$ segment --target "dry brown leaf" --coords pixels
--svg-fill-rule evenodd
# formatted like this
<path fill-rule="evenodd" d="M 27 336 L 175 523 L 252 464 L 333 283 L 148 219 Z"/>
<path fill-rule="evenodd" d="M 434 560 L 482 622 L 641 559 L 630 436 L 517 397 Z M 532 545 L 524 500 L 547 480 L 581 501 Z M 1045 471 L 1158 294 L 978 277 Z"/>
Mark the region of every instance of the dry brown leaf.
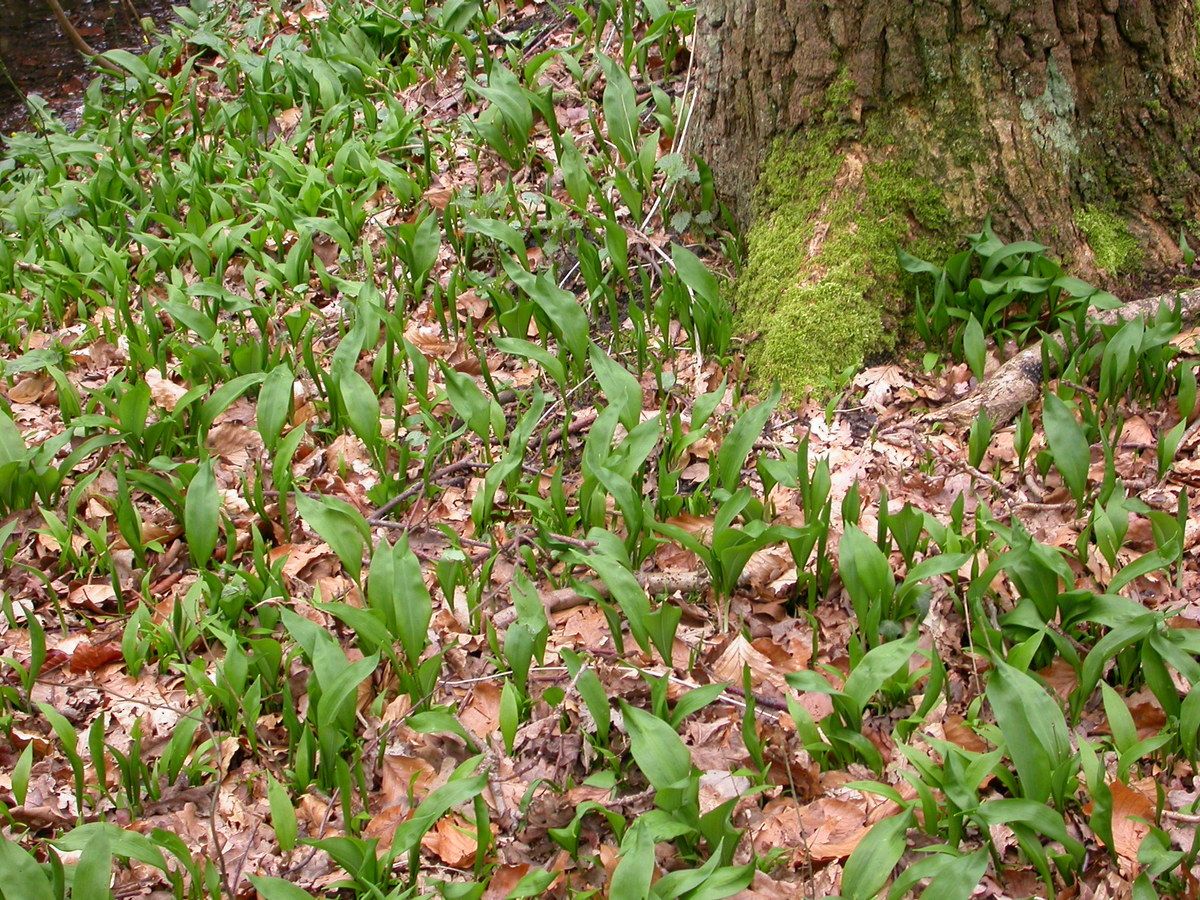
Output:
<path fill-rule="evenodd" d="M 1154 820 L 1155 803 L 1141 792 L 1118 781 L 1111 784 L 1110 789 L 1112 793 L 1112 828 L 1114 845 L 1112 849 L 1127 862 L 1135 862 L 1143 839 L 1149 833 Z"/>
<path fill-rule="evenodd" d="M 119 642 L 113 642 L 94 644 L 87 642 L 83 642 L 77 645 L 70 656 L 70 670 L 77 673 L 93 671 L 108 663 L 122 659 L 123 654 Z"/>
<path fill-rule="evenodd" d="M 422 847 L 435 855 L 447 866 L 458 869 L 467 869 L 473 864 L 478 846 L 474 825 L 456 814 L 452 814 L 439 820 L 433 829 L 423 836 L 421 842 Z"/>

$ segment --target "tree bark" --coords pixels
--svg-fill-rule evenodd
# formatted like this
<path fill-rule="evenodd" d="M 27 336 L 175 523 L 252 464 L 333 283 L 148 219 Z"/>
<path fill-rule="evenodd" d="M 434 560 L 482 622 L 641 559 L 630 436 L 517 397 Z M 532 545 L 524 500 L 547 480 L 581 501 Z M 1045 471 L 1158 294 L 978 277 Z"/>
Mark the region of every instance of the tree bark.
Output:
<path fill-rule="evenodd" d="M 854 127 L 847 135 L 878 154 L 887 147 L 919 158 L 928 177 L 944 190 L 948 207 L 957 220 L 976 221 L 993 211 L 998 230 L 1039 239 L 1095 268 L 1095 249 L 1087 246 L 1088 209 L 1116 213 L 1126 220 L 1152 263 L 1178 260 L 1177 228 L 1190 223 L 1198 197 L 1200 162 L 1195 151 L 1200 94 L 1195 4 L 1178 0 L 699 0 L 696 53 L 700 88 L 695 149 L 713 168 L 721 193 L 745 223 L 753 216 L 753 187 L 770 140 L 837 118 Z"/>
<path fill-rule="evenodd" d="M 894 256 L 897 244 L 925 258 L 951 252 L 959 236 L 991 216 L 996 233 L 1009 240 L 1030 239 L 1046 244 L 1074 274 L 1115 291 L 1161 281 L 1181 261 L 1180 230 L 1197 237 L 1196 209 L 1200 200 L 1200 70 L 1196 4 L 1179 0 L 699 0 L 695 51 L 698 87 L 693 149 L 711 165 L 719 195 L 748 229 L 748 260 L 734 290 L 751 369 L 762 380 L 779 379 L 792 393 L 897 348 L 906 310 Z"/>

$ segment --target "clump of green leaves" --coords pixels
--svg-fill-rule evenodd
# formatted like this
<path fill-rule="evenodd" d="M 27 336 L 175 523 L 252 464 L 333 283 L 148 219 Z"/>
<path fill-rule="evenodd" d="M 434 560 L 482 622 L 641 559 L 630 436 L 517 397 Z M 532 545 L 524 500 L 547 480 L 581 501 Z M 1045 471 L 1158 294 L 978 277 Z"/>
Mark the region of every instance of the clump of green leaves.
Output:
<path fill-rule="evenodd" d="M 898 250 L 901 268 L 918 277 L 914 316 L 915 330 L 931 350 L 969 363 L 977 377 L 982 376 L 986 337 L 991 337 L 998 342 L 1012 339 L 1023 345 L 1041 329 L 1056 330 L 1060 321 L 1087 305 L 1108 308 L 1118 303 L 1115 297 L 1063 272 L 1058 263 L 1045 255 L 1048 248 L 1033 241 L 1004 242 L 995 235 L 988 218 L 979 233 L 967 235 L 968 248 L 955 254 L 940 266 Z"/>

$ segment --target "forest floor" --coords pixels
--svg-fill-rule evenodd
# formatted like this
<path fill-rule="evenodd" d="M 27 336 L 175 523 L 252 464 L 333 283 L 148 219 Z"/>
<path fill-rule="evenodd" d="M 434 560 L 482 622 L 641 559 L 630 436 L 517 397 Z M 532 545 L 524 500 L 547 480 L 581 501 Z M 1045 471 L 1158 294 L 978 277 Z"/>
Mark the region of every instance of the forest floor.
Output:
<path fill-rule="evenodd" d="M 804 400 L 784 399 L 745 371 L 727 298 L 740 251 L 687 147 L 693 10 L 670 0 L 592 6 L 277 2 L 191 11 L 147 55 L 107 54 L 129 74 L 88 92 L 81 126 L 10 135 L 0 159 L 0 545 L 4 551 L 0 704 L 0 893 L 26 897 L 465 897 L 760 898 L 1197 896 L 1200 596 L 1195 338 L 1173 314 L 1090 331 L 1073 309 L 1100 298 L 1033 248 L 1011 253 L 984 232 L 948 278 L 962 300 L 979 265 L 1020 285 L 985 333 L 940 298 L 947 354 L 847 373 Z M 1079 333 L 1044 396 L 1011 424 L 978 419 L 965 434 L 930 424 L 924 413 L 966 397 L 1031 326 L 1042 294 Z"/>

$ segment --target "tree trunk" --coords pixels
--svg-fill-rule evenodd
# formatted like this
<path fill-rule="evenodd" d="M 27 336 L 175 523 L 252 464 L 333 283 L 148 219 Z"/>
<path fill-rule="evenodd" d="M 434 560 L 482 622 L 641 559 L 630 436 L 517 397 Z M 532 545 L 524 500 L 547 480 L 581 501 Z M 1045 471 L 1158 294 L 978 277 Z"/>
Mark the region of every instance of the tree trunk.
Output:
<path fill-rule="evenodd" d="M 894 342 L 903 306 L 895 301 L 894 244 L 929 253 L 946 251 L 963 229 L 974 230 L 988 213 L 999 235 L 1039 240 L 1065 259 L 1074 273 L 1112 287 L 1121 276 L 1154 277 L 1179 261 L 1178 232 L 1193 229 L 1200 192 L 1200 64 L 1195 3 L 1171 0 L 699 0 L 696 49 L 699 88 L 694 150 L 712 166 L 719 194 L 751 229 L 749 262 L 737 291 L 743 330 L 762 332 L 756 351 L 774 377 L 792 363 L 811 373 L 858 361 Z M 798 356 L 796 331 L 813 318 L 820 324 L 812 335 L 826 340 L 815 366 Z M 828 339 L 835 314 L 819 311 L 821 300 L 849 310 L 848 344 Z"/>

